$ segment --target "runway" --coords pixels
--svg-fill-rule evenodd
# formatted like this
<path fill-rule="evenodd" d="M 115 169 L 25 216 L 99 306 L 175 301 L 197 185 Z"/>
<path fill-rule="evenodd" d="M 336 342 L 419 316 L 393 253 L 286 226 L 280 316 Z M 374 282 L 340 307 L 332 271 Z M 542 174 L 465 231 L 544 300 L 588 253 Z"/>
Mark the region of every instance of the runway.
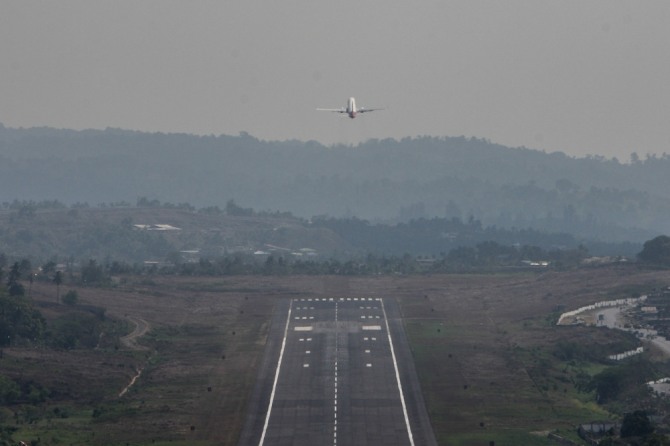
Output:
<path fill-rule="evenodd" d="M 436 444 L 425 409 L 395 301 L 390 299 L 368 298 L 305 298 L 286 301 L 275 314 L 264 359 L 251 402 L 247 422 L 240 439 L 239 446 L 290 445 L 398 445 L 407 446 Z"/>

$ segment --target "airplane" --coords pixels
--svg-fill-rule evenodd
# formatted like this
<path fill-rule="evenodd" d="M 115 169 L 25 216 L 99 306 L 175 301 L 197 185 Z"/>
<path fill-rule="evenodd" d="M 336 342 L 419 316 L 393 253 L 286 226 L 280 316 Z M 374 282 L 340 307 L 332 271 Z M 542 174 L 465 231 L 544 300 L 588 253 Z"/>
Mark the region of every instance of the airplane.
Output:
<path fill-rule="evenodd" d="M 362 113 L 374 111 L 379 110 L 383 110 L 383 108 L 365 108 L 363 107 L 359 109 L 356 106 L 355 99 L 354 97 L 350 97 L 345 108 L 334 109 L 318 108 L 315 110 L 322 111 L 328 111 L 342 113 L 346 113 L 351 119 L 355 118 L 358 113 Z"/>

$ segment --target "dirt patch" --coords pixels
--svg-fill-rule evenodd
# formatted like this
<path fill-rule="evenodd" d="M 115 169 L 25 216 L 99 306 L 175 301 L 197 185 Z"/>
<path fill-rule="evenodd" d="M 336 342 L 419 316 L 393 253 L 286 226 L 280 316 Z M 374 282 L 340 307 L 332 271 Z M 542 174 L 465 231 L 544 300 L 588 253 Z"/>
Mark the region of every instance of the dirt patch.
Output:
<path fill-rule="evenodd" d="M 146 334 L 150 329 L 150 325 L 146 320 L 139 318 L 128 316 L 127 319 L 133 324 L 134 328 L 132 332 L 124 336 L 119 339 L 122 344 L 127 348 L 133 350 L 140 351 L 144 351 L 149 350 L 148 347 L 138 344 L 138 339 Z"/>

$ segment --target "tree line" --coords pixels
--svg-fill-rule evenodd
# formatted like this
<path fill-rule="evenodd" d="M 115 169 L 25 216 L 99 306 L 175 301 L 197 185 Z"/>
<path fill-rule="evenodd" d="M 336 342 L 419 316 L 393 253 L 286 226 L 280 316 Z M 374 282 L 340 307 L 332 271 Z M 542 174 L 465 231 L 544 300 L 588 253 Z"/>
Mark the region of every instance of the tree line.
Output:
<path fill-rule="evenodd" d="M 5 346 L 31 344 L 61 349 L 84 348 L 92 348 L 99 344 L 101 334 L 110 321 L 106 320 L 104 308 L 88 306 L 78 306 L 79 298 L 76 290 L 71 289 L 61 296 L 60 287 L 66 279 L 62 271 L 56 270 L 54 261 L 50 261 L 37 270 L 33 270 L 31 263 L 27 260 L 16 261 L 7 268 L 7 257 L 0 253 L 0 327 L 0 347 Z M 34 304 L 30 295 L 32 285 L 35 280 L 53 282 L 56 303 L 65 305 L 69 309 L 59 312 L 58 316 L 48 321 Z M 82 269 L 83 274 L 95 274 L 96 266 L 94 261 L 90 267 Z M 28 282 L 27 289 L 24 282 Z M 95 275 L 96 280 L 101 279 Z"/>

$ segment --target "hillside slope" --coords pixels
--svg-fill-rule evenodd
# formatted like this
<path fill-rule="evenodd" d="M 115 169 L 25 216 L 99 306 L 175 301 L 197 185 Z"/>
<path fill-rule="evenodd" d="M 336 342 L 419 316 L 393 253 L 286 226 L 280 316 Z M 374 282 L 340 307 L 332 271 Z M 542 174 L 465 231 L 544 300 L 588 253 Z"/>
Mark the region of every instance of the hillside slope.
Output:
<path fill-rule="evenodd" d="M 196 206 L 222 206 L 231 199 L 260 211 L 288 211 L 305 219 L 319 214 L 340 217 L 355 216 L 373 221 L 400 222 L 422 217 L 477 218 L 487 225 L 565 232 L 609 242 L 633 241 L 638 243 L 656 235 L 670 232 L 670 157 L 652 158 L 627 164 L 599 157 L 573 158 L 559 152 L 549 154 L 524 148 L 511 148 L 476 139 L 419 137 L 400 140 L 372 140 L 354 147 L 344 146 L 325 147 L 315 142 L 284 141 L 278 142 L 260 141 L 245 133 L 238 136 L 198 136 L 179 134 L 153 134 L 112 129 L 79 131 L 47 129 L 11 129 L 0 126 L 0 201 L 56 199 L 68 204 L 83 202 L 93 205 L 123 201 L 133 203 L 140 197 Z"/>

